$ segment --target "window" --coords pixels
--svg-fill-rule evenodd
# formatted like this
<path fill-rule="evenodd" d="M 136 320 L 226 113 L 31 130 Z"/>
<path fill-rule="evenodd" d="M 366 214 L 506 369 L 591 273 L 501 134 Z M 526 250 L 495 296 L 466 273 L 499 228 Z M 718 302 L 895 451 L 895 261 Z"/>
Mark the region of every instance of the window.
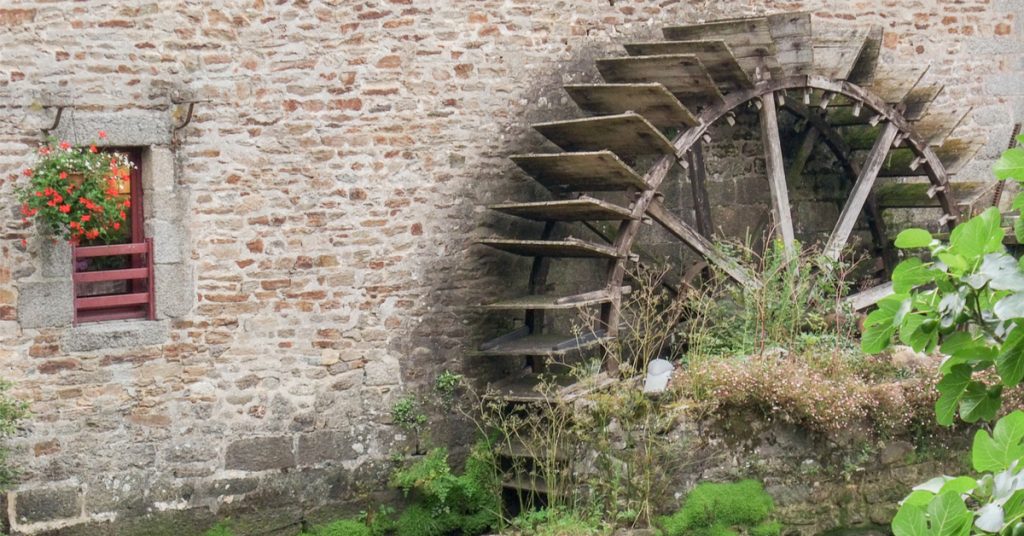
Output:
<path fill-rule="evenodd" d="M 125 178 L 117 179 L 117 192 L 129 202 L 130 213 L 121 229 L 121 236 L 110 244 L 84 242 L 71 248 L 74 325 L 86 322 L 137 318 L 156 319 L 153 249 L 152 239 L 145 237 L 141 150 L 116 148 L 106 150 L 114 154 L 123 154 L 132 165 Z"/>

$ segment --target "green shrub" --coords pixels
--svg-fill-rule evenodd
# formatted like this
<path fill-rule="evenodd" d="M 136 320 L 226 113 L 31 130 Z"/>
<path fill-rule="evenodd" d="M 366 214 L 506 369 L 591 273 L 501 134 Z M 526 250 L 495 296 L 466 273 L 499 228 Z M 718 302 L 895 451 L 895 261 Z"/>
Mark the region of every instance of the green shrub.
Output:
<path fill-rule="evenodd" d="M 230 528 L 230 523 L 227 521 L 221 521 L 215 525 L 205 532 L 203 536 L 235 536 L 234 532 Z"/>
<path fill-rule="evenodd" d="M 338 520 L 317 528 L 308 536 L 371 536 L 371 532 L 369 528 L 361 522 L 353 520 Z"/>
<path fill-rule="evenodd" d="M 511 521 L 511 526 L 517 535 L 526 536 L 594 536 L 606 534 L 610 532 L 607 527 L 596 518 L 587 518 L 579 512 L 560 508 L 546 508 L 546 509 L 526 511 Z"/>
<path fill-rule="evenodd" d="M 30 415 L 27 404 L 12 397 L 8 392 L 12 385 L 9 381 L 0 380 L 0 440 L 10 437 L 17 431 L 18 424 Z M 0 491 L 6 489 L 16 480 L 18 473 L 17 469 L 7 464 L 8 450 L 6 446 L 0 446 Z"/>
<path fill-rule="evenodd" d="M 664 536 L 718 536 L 747 534 L 759 536 L 777 536 L 781 528 L 780 524 L 768 520 L 774 509 L 774 503 L 758 481 L 751 480 L 732 483 L 704 483 L 697 486 L 686 498 L 681 509 L 675 513 L 659 519 L 658 524 L 664 532 Z"/>
<path fill-rule="evenodd" d="M 446 449 L 438 448 L 431 451 L 421 460 L 407 468 L 397 471 L 393 477 L 392 484 L 414 499 L 415 503 L 401 514 L 396 523 L 397 536 L 442 536 L 458 530 L 465 535 L 481 534 L 498 525 L 500 512 L 500 485 L 492 450 L 485 441 L 474 446 L 466 462 L 464 474 L 457 476 L 451 470 Z"/>

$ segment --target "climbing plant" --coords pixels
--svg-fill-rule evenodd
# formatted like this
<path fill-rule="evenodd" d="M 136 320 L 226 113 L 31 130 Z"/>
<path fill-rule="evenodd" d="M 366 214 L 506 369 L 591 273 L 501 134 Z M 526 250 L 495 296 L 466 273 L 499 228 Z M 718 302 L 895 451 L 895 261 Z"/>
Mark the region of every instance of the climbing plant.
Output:
<path fill-rule="evenodd" d="M 1003 245 L 1002 217 L 995 206 L 957 226 L 945 242 L 923 229 L 907 229 L 898 235 L 895 246 L 907 250 L 927 249 L 926 258 L 909 257 L 897 266 L 892 275 L 894 295 L 882 300 L 866 320 L 861 348 L 872 353 L 885 349 L 895 336 L 919 352 L 939 349 L 945 357 L 939 369 L 941 378 L 937 385 L 940 396 L 934 407 L 939 424 L 951 425 L 957 414 L 966 422 L 995 419 L 1001 407 L 1003 391 L 1024 381 L 1024 263 L 1011 256 Z M 903 502 L 891 526 L 896 536 L 993 534 L 1024 535 L 1024 425 L 1024 412 L 1016 411 L 998 420 L 991 435 L 982 429 L 975 434 L 971 463 L 981 477 L 938 477 L 918 486 Z M 997 179 L 1024 182 L 1024 148 L 1013 148 L 1003 154 L 993 168 Z M 1018 217 L 1013 229 L 1018 241 L 1024 241 L 1024 225 Z M 1018 195 L 1011 206 L 1018 211 L 1024 208 L 1024 195 Z"/>

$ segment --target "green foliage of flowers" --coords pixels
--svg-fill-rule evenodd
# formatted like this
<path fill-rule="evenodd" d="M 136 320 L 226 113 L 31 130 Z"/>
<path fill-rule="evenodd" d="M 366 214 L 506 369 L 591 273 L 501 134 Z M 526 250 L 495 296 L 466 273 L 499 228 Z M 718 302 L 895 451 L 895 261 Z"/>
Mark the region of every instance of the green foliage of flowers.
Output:
<path fill-rule="evenodd" d="M 658 523 L 665 536 L 702 536 L 735 535 L 778 536 L 782 525 L 770 519 L 775 504 L 759 482 L 750 479 L 732 483 L 702 483 L 692 490 L 685 499 L 681 509 L 675 513 L 658 519 Z"/>
<path fill-rule="evenodd" d="M 32 217 L 45 233 L 74 242 L 82 240 L 100 240 L 107 243 L 124 237 L 124 225 L 130 203 L 119 191 L 118 180 L 127 180 L 132 164 L 125 156 L 100 152 L 94 144 L 89 147 L 73 147 L 69 142 L 52 139 L 39 148 L 36 163 L 22 173 L 28 178 L 28 183 L 16 191 L 24 221 Z M 80 182 L 73 179 L 77 175 L 81 176 Z"/>

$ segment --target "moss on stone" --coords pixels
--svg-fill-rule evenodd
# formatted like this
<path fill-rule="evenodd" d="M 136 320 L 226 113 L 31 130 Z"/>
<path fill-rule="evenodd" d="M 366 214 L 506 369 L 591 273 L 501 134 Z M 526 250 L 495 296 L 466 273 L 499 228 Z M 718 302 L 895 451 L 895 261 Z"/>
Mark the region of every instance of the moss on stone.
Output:
<path fill-rule="evenodd" d="M 777 536 L 781 529 L 780 525 L 769 520 L 774 508 L 774 502 L 759 482 L 752 480 L 744 480 L 733 483 L 706 483 L 698 485 L 686 498 L 680 510 L 673 514 L 659 519 L 658 524 L 667 536 L 701 535 L 718 536 L 739 534 L 732 529 L 740 527 L 750 529 L 750 533 L 759 536 Z"/>

